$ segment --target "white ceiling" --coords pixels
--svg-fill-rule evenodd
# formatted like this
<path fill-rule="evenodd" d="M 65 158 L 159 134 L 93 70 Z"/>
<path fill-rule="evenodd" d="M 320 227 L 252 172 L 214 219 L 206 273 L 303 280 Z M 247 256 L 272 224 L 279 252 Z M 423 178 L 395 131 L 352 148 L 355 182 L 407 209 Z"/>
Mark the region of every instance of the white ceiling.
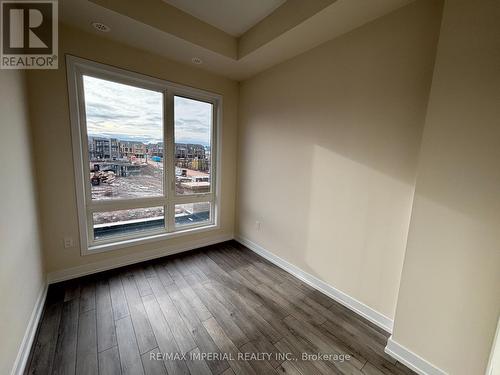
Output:
<path fill-rule="evenodd" d="M 233 36 L 240 36 L 272 12 L 287 0 L 187 0 L 163 0 L 167 3 L 209 24 Z"/>
<path fill-rule="evenodd" d="M 95 4 L 87 0 L 65 0 L 59 2 L 61 6 L 60 20 L 65 23 L 94 34 L 107 38 L 187 64 L 233 79 L 241 81 L 277 64 L 366 23 L 400 7 L 408 4 L 415 0 L 338 0 L 310 18 L 239 60 L 227 57 L 158 29 Z M 90 23 L 95 21 L 99 21 L 111 27 L 111 31 L 107 33 L 101 33 L 95 30 Z M 190 61 L 194 57 L 200 57 L 203 61 L 203 65 L 195 65 Z M 232 0 L 198 0 L 200 4 L 205 1 L 228 1 Z M 250 3 L 258 0 L 246 0 Z"/>

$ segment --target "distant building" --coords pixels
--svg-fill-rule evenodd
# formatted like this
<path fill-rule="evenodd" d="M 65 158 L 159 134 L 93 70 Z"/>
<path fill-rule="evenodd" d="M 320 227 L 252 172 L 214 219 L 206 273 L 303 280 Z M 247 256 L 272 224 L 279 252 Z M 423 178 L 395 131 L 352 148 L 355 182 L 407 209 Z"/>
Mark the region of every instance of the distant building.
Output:
<path fill-rule="evenodd" d="M 116 138 L 88 137 L 89 151 L 89 156 L 90 160 L 114 160 L 119 158 L 119 142 Z"/>
<path fill-rule="evenodd" d="M 153 156 L 163 158 L 164 149 L 163 142 L 158 142 L 160 143 L 152 144 L 148 144 L 147 147 L 147 153 L 151 156 Z"/>
<path fill-rule="evenodd" d="M 175 143 L 175 158 L 180 159 L 185 158 L 192 159 L 196 158 L 205 159 L 205 147 L 199 144 L 191 144 Z"/>
<path fill-rule="evenodd" d="M 190 164 L 191 169 L 192 169 L 200 171 L 208 171 L 209 169 L 209 163 L 207 159 L 203 158 L 204 159 L 198 158 L 193 159 Z"/>
<path fill-rule="evenodd" d="M 149 157 L 163 158 L 164 154 L 164 147 L 163 142 L 145 144 L 141 142 L 127 141 L 122 141 L 115 138 L 96 137 L 90 136 L 88 139 L 89 160 L 94 161 L 113 161 L 123 159 L 129 159 L 133 157 L 143 159 Z M 210 167 L 209 163 L 210 157 L 210 151 L 202 145 L 198 144 L 175 143 L 175 159 L 177 167 L 192 169 L 202 171 L 209 171 Z"/>
<path fill-rule="evenodd" d="M 137 158 L 145 158 L 146 152 L 146 146 L 144 143 L 140 142 L 121 141 L 120 140 L 119 145 L 120 154 L 122 158 L 128 158 L 133 156 Z"/>
<path fill-rule="evenodd" d="M 206 154 L 205 146 L 198 144 L 189 144 L 175 143 L 175 162 L 177 167 L 181 168 L 185 168 L 197 170 L 202 171 L 209 171 L 209 160 Z"/>

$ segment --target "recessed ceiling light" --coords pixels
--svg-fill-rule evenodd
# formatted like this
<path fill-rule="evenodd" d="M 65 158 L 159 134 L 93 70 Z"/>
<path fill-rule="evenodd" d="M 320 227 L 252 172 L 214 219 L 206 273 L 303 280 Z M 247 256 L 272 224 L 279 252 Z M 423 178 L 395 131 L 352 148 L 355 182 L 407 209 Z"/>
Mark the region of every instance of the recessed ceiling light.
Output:
<path fill-rule="evenodd" d="M 108 32 L 112 29 L 110 27 L 100 22 L 93 22 L 92 25 L 94 28 L 101 32 Z"/>
<path fill-rule="evenodd" d="M 191 59 L 192 63 L 199 65 L 203 63 L 203 60 L 201 58 L 197 57 L 194 57 Z"/>

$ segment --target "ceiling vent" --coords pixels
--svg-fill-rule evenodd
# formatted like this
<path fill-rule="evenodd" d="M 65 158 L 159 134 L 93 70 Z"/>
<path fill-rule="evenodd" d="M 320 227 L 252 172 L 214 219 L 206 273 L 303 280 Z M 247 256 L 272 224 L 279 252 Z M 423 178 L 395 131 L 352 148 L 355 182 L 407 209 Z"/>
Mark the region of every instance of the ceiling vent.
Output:
<path fill-rule="evenodd" d="M 192 63 L 199 65 L 203 63 L 202 59 L 198 57 L 194 57 L 191 59 Z"/>
<path fill-rule="evenodd" d="M 93 22 L 92 25 L 95 29 L 101 32 L 108 32 L 112 29 L 110 27 L 100 22 Z"/>

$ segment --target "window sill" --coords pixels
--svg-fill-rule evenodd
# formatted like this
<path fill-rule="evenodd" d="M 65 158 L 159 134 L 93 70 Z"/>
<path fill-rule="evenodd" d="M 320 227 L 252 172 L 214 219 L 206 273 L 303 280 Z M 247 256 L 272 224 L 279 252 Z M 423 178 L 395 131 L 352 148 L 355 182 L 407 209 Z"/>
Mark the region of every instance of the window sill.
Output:
<path fill-rule="evenodd" d="M 115 250 L 122 249 L 128 247 L 136 246 L 148 243 L 160 241 L 183 236 L 217 230 L 221 227 L 217 224 L 211 224 L 199 227 L 188 228 L 174 232 L 157 234 L 136 238 L 123 240 L 119 240 L 115 242 L 91 245 L 86 248 L 82 248 L 81 255 L 84 256 Z"/>

